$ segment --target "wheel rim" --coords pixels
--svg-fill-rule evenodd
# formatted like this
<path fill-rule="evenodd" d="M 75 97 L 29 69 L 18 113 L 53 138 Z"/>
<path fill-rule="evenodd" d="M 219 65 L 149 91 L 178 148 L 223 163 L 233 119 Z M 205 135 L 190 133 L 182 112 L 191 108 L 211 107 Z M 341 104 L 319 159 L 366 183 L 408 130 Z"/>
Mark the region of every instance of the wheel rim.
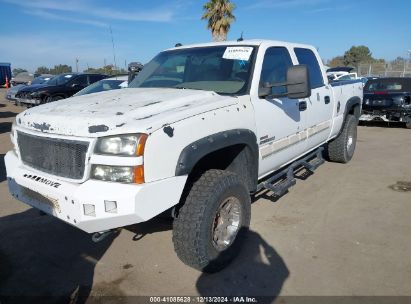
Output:
<path fill-rule="evenodd" d="M 353 137 L 351 134 L 349 137 L 348 135 L 347 144 L 347 150 L 350 151 L 353 143 L 354 141 Z"/>
<path fill-rule="evenodd" d="M 349 133 L 347 137 L 346 145 L 346 149 L 349 156 L 350 157 L 354 154 L 354 150 L 356 145 L 356 140 L 357 136 L 356 125 L 352 125 L 350 129 Z"/>
<path fill-rule="evenodd" d="M 235 197 L 229 197 L 222 202 L 219 207 L 217 211 L 213 222 L 212 233 L 213 240 L 212 241 L 213 245 L 218 251 L 222 251 L 228 248 L 234 241 L 240 228 L 241 216 L 241 205 L 239 200 Z"/>

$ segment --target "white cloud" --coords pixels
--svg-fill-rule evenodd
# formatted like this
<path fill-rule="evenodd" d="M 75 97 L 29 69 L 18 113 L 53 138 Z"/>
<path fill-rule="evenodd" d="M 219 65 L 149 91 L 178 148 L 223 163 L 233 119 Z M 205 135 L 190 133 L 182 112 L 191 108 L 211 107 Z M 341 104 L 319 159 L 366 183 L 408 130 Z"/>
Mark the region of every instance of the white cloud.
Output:
<path fill-rule="evenodd" d="M 9 58 L 13 67 L 20 67 L 25 68 L 33 72 L 38 66 L 46 66 L 51 67 L 57 64 L 65 64 L 73 66 L 73 71 L 75 68 L 75 58 L 78 57 L 80 61 L 80 70 L 87 68 L 87 64 L 91 67 L 102 67 L 105 59 L 111 64 L 113 59 L 112 47 L 110 43 L 102 43 L 84 35 L 82 36 L 77 33 L 64 33 L 64 40 L 56 34 L 46 36 L 42 34 L 30 35 L 26 34 L 18 35 L 0 35 L 0 52 L 3 58 Z M 123 62 L 125 58 L 132 57 L 126 53 L 130 52 L 129 47 L 119 44 L 117 44 L 117 62 Z"/>
<path fill-rule="evenodd" d="M 85 1 L 71 0 L 62 2 L 43 0 L 3 0 L 3 1 L 23 8 L 23 12 L 40 17 L 50 19 L 56 19 L 69 22 L 80 23 L 98 26 L 102 26 L 106 24 L 103 20 L 133 21 L 158 22 L 171 22 L 175 14 L 175 9 L 171 6 L 163 8 L 148 10 L 126 11 L 101 6 L 101 2 L 93 4 L 91 1 Z M 79 16 L 84 16 L 84 19 L 79 19 Z M 64 13 L 64 15 L 60 15 L 59 13 Z"/>
<path fill-rule="evenodd" d="M 35 16 L 40 17 L 47 19 L 56 20 L 66 21 L 70 22 L 75 23 L 90 25 L 101 27 L 108 27 L 110 26 L 106 23 L 102 22 L 93 20 L 81 19 L 66 17 L 52 13 L 40 9 L 37 9 L 33 10 L 23 10 L 24 13 Z"/>

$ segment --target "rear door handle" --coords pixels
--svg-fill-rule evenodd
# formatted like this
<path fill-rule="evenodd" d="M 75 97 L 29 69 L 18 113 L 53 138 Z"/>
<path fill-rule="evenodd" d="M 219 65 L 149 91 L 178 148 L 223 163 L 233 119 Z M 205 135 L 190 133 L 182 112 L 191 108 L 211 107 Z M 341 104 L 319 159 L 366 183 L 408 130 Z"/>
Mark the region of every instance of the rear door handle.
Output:
<path fill-rule="evenodd" d="M 305 111 L 307 108 L 307 102 L 305 101 L 300 101 L 299 104 L 299 111 Z"/>
<path fill-rule="evenodd" d="M 330 97 L 329 96 L 325 96 L 324 98 L 325 104 L 329 104 L 330 102 Z"/>

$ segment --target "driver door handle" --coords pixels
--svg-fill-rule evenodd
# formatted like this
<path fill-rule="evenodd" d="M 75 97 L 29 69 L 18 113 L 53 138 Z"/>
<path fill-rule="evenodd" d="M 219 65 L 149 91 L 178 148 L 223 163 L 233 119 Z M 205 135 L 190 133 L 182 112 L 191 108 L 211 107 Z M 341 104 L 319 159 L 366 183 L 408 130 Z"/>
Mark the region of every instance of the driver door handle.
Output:
<path fill-rule="evenodd" d="M 299 104 L 299 111 L 305 111 L 307 108 L 307 102 L 305 101 L 300 101 Z"/>

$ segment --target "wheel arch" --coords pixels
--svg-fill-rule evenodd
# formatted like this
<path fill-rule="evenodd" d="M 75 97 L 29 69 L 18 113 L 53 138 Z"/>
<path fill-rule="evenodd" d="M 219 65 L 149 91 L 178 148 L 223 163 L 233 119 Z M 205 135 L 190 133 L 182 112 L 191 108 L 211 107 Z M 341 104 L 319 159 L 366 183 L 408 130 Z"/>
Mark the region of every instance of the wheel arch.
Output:
<path fill-rule="evenodd" d="M 243 129 L 235 129 L 214 134 L 200 139 L 188 145 L 182 150 L 177 163 L 175 174 L 176 176 L 189 175 L 189 181 L 208 169 L 221 169 L 230 171 L 239 175 L 246 183 L 250 191 L 254 191 L 257 187 L 258 173 L 258 163 L 259 155 L 256 135 L 251 130 Z"/>
<path fill-rule="evenodd" d="M 346 119 L 348 114 L 354 115 L 357 119 L 358 120 L 361 114 L 361 98 L 357 96 L 354 96 L 349 99 L 346 104 L 344 116 L 344 123 Z"/>

